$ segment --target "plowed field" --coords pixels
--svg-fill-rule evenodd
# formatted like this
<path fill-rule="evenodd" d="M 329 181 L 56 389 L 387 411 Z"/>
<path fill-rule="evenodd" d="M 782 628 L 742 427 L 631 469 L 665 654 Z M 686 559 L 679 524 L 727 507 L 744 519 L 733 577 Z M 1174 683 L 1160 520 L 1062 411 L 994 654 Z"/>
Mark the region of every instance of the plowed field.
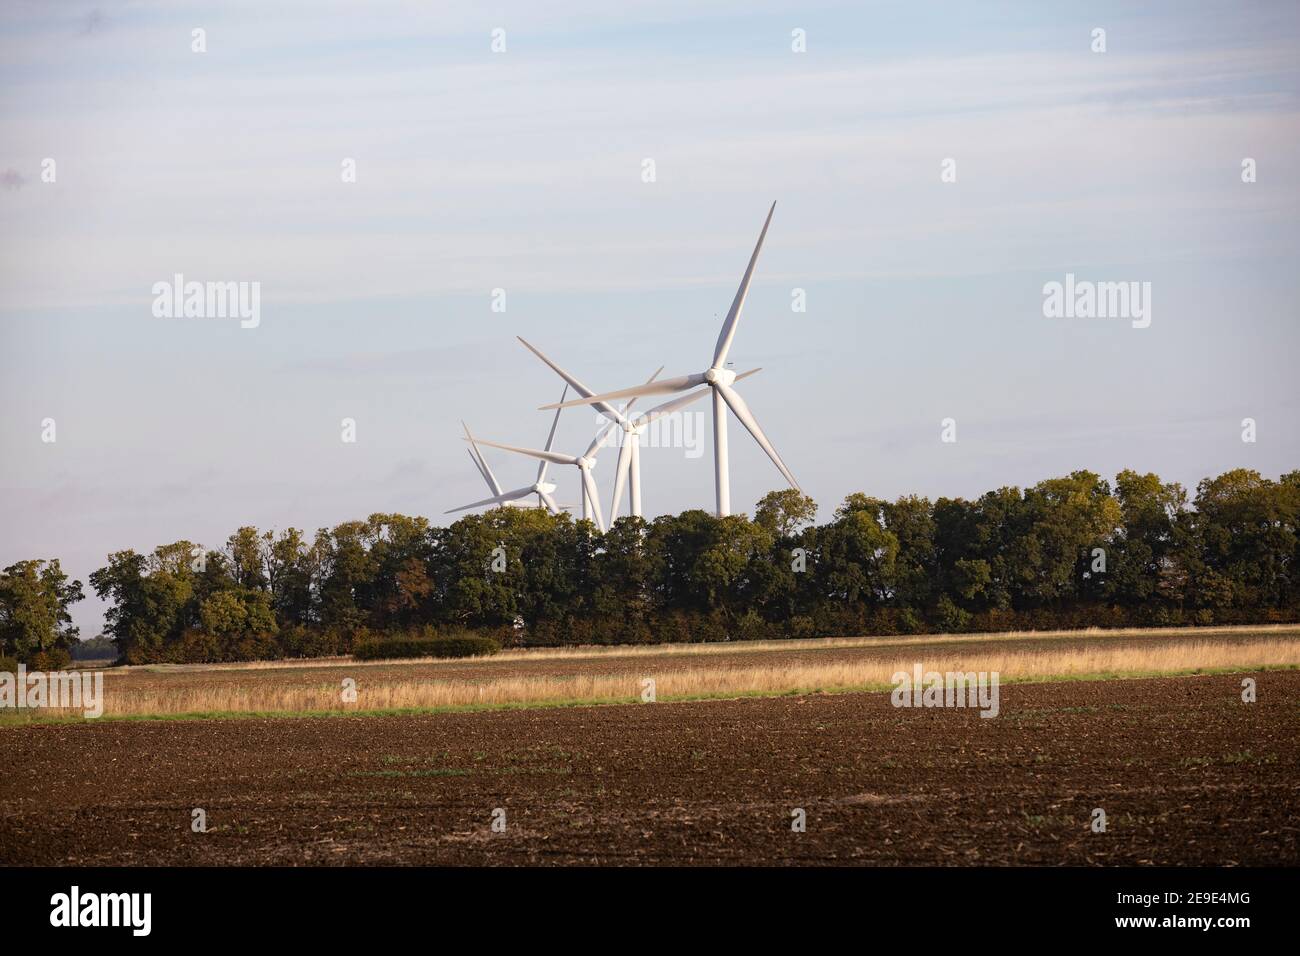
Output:
<path fill-rule="evenodd" d="M 84 722 L 0 727 L 0 864 L 846 864 L 1299 864 L 1300 860 L 1300 672 L 1258 672 L 1258 702 L 1241 702 L 1241 675 L 1003 685 L 1000 716 L 985 720 L 974 710 L 894 708 L 887 692 L 423 715 Z M 193 809 L 206 812 L 207 833 L 192 832 Z M 1104 834 L 1089 828 L 1098 807 L 1107 814 Z M 793 811 L 806 814 L 806 832 L 792 831 Z M 504 832 L 492 830 L 496 810 L 504 811 Z"/>

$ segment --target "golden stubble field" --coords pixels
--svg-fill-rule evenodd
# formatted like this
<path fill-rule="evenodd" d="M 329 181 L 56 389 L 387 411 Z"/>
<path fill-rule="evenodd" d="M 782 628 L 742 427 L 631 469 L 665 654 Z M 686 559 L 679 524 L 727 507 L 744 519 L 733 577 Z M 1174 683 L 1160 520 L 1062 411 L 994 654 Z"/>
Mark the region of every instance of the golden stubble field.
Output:
<path fill-rule="evenodd" d="M 174 717 L 188 715 L 376 712 L 632 702 L 645 699 L 649 686 L 659 701 L 888 689 L 894 674 L 921 665 L 928 671 L 998 672 L 1003 683 L 1209 673 L 1300 667 L 1300 626 L 1278 627 L 1021 633 L 1000 635 L 937 635 L 716 644 L 514 650 L 489 658 L 449 661 L 353 662 L 349 658 L 222 665 L 164 665 L 106 669 L 103 712 L 106 717 Z M 0 715 L 0 723 L 32 722 L 59 715 L 49 711 L 11 711 Z"/>

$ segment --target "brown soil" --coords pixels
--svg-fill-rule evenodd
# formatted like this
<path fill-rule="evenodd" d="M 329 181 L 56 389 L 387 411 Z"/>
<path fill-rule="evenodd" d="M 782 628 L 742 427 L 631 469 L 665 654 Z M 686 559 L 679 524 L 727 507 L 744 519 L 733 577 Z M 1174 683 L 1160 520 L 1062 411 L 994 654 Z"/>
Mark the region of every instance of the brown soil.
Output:
<path fill-rule="evenodd" d="M 1259 703 L 1242 704 L 1238 676 L 1004 686 L 996 720 L 963 709 L 893 709 L 887 693 L 408 716 L 79 723 L 0 727 L 0 864 L 549 864 L 553 863 L 892 864 L 1300 864 L 1300 673 L 1257 673 Z M 1108 814 L 1107 833 L 1091 833 L 1088 822 L 1097 806 Z M 207 811 L 208 833 L 191 833 L 191 809 Z M 806 810 L 807 832 L 791 832 L 793 808 Z M 493 808 L 506 810 L 506 832 L 491 831 Z"/>

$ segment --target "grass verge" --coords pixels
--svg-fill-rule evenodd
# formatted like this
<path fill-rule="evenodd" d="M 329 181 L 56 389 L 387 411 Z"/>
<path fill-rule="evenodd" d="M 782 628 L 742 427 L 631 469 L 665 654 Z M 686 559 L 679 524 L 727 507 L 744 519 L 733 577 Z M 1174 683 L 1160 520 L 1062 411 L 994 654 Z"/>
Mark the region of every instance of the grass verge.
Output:
<path fill-rule="evenodd" d="M 202 711 L 126 714 L 106 714 L 98 719 L 47 711 L 36 713 L 30 711 L 0 712 L 0 727 L 45 724 L 90 723 L 129 721 L 182 721 L 205 720 L 337 718 L 411 716 L 539 709 L 628 705 L 640 703 L 640 696 L 560 698 L 540 700 L 377 708 L 245 711 Z M 1188 668 L 1180 670 L 1117 670 L 1086 673 L 1043 674 L 1000 678 L 1001 684 L 1029 684 L 1149 679 L 1300 670 L 1299 663 Z M 790 687 L 785 689 L 719 691 L 704 693 L 659 695 L 656 703 L 681 703 L 832 694 L 878 693 L 892 690 L 892 683 L 880 681 L 855 685 Z"/>

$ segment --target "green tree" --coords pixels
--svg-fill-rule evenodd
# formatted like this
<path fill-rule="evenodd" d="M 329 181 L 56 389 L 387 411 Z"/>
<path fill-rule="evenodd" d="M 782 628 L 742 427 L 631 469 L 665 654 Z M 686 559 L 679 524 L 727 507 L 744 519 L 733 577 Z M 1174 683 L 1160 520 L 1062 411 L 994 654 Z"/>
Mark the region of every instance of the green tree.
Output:
<path fill-rule="evenodd" d="M 896 535 L 883 526 L 883 501 L 858 493 L 848 495 L 831 524 L 819 529 L 816 567 L 822 598 L 847 604 L 874 607 L 883 606 L 893 595 L 899 543 Z"/>
<path fill-rule="evenodd" d="M 884 502 L 880 505 L 881 520 L 885 529 L 895 537 L 898 543 L 898 551 L 894 563 L 893 586 L 893 599 L 896 606 L 918 610 L 928 609 L 934 603 L 937 592 L 935 525 L 932 505 L 927 499 L 915 496 L 905 496 L 892 503 Z"/>
<path fill-rule="evenodd" d="M 314 620 L 312 551 L 299 529 L 289 528 L 277 535 L 270 531 L 264 533 L 259 541 L 262 568 L 271 596 L 271 602 L 278 619 L 286 625 L 307 625 Z"/>
<path fill-rule="evenodd" d="M 1112 537 L 1121 521 L 1121 507 L 1111 495 L 1108 483 L 1092 472 L 1076 471 L 1066 478 L 1050 479 L 1040 482 L 1025 492 L 1024 503 L 1028 511 L 1029 527 L 1018 538 L 1023 599 L 1026 605 L 1063 607 L 1088 596 L 1084 586 L 1092 580 L 1093 550 L 1110 548 Z"/>
<path fill-rule="evenodd" d="M 1200 548 L 1201 566 L 1193 571 L 1198 603 L 1204 606 L 1222 605 L 1226 591 L 1232 604 L 1239 607 L 1279 606 L 1288 588 L 1297 542 L 1295 527 L 1295 486 L 1289 482 L 1280 484 L 1263 478 L 1255 470 L 1235 469 L 1214 478 L 1206 478 L 1197 487 L 1195 529 Z"/>
<path fill-rule="evenodd" d="M 109 554 L 109 564 L 91 574 L 90 582 L 99 596 L 113 602 L 106 614 L 105 632 L 113 638 L 123 659 L 132 664 L 160 661 L 167 659 L 168 644 L 179 639 L 186 623 L 186 612 L 194 596 L 194 575 L 189 569 L 189 549 L 183 541 L 176 545 L 159 547 L 149 559 L 130 550 Z M 182 552 L 185 556 L 185 563 L 178 558 Z"/>
<path fill-rule="evenodd" d="M 1115 537 L 1107 568 L 1105 594 L 1112 601 L 1123 606 L 1136 607 L 1153 600 L 1168 604 L 1181 603 L 1181 588 L 1178 582 L 1185 580 L 1186 546 L 1184 530 L 1180 523 L 1186 510 L 1186 491 L 1176 483 L 1163 483 L 1155 473 L 1142 474 L 1126 469 L 1116 477 L 1115 494 L 1120 510 L 1120 527 Z"/>
<path fill-rule="evenodd" d="M 783 489 L 767 493 L 756 505 L 754 523 L 780 539 L 789 539 L 795 536 L 801 529 L 815 521 L 817 506 L 812 498 L 795 489 Z"/>
<path fill-rule="evenodd" d="M 228 538 L 225 549 L 228 571 L 234 583 L 243 588 L 264 589 L 269 585 L 265 572 L 263 549 L 263 540 L 256 528 L 249 526 L 240 528 Z"/>
<path fill-rule="evenodd" d="M 55 649 L 69 649 L 77 636 L 79 630 L 72 625 L 69 607 L 84 597 L 81 583 L 68 577 L 62 570 L 58 559 L 20 561 L 0 571 L 0 657 L 11 654 L 22 660 L 28 660 L 38 653 Z"/>

